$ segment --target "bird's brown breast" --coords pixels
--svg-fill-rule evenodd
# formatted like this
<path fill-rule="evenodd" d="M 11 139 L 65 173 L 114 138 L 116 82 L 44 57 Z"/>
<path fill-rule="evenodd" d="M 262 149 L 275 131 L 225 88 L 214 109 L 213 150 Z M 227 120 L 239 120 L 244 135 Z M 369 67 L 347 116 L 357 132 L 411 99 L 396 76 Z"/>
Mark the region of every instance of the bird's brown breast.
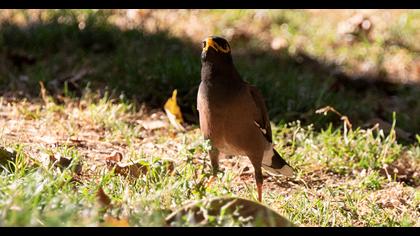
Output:
<path fill-rule="evenodd" d="M 223 91 L 219 90 L 216 85 L 212 84 L 211 82 L 203 81 L 200 85 L 197 100 L 197 104 L 199 112 L 200 128 L 205 138 L 212 139 L 219 139 L 223 134 L 225 129 L 225 125 L 227 121 L 226 116 L 230 109 L 229 102 L 231 99 L 223 93 Z"/>
<path fill-rule="evenodd" d="M 215 88 L 211 85 L 201 82 L 197 99 L 200 119 L 200 128 L 205 138 L 211 140 L 212 145 L 227 155 L 248 155 L 252 152 L 262 152 L 266 141 L 258 128 L 254 123 L 252 112 L 247 106 L 240 105 L 253 103 L 247 95 L 245 86 L 238 86 L 234 89 L 227 89 L 231 92 L 224 92 L 224 88 Z"/>

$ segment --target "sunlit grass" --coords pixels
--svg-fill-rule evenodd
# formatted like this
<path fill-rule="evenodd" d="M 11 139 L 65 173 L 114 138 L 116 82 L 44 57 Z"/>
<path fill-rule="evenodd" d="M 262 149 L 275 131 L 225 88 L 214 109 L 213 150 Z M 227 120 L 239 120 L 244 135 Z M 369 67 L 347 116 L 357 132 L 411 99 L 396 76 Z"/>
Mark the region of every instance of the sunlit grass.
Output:
<path fill-rule="evenodd" d="M 0 189 L 1 226 L 42 226 L 46 225 L 61 226 L 91 226 L 107 224 L 105 214 L 120 219 L 126 219 L 131 226 L 157 226 L 164 225 L 164 219 L 172 211 L 189 201 L 220 196 L 235 196 L 255 200 L 256 194 L 253 178 L 246 181 L 238 181 L 239 174 L 227 167 L 212 186 L 206 188 L 205 184 L 211 174 L 209 162 L 206 152 L 208 148 L 196 129 L 178 134 L 174 140 L 179 146 L 175 156 L 167 156 L 147 150 L 149 154 L 144 154 L 146 147 L 132 146 L 126 154 L 127 159 L 140 161 L 149 171 L 137 179 L 117 174 L 103 166 L 98 166 L 95 171 L 77 181 L 72 166 L 65 168 L 50 165 L 46 166 L 27 161 L 37 157 L 28 155 L 24 145 L 10 146 L 18 153 L 14 170 L 3 170 L 1 174 Z M 418 143 L 411 147 L 404 147 L 397 143 L 392 133 L 386 137 L 382 132 L 375 133 L 371 130 L 358 129 L 349 131 L 345 139 L 341 129 L 329 129 L 318 132 L 297 122 L 273 127 L 276 147 L 291 164 L 298 169 L 298 175 L 305 182 L 296 182 L 287 194 L 267 190 L 264 195 L 264 202 L 297 225 L 338 226 L 352 226 L 356 225 L 377 226 L 418 225 L 418 215 L 415 205 L 419 203 L 418 192 L 415 188 L 398 183 L 393 178 L 389 179 L 379 173 L 384 164 L 391 162 L 400 156 L 403 150 L 407 150 L 415 166 L 420 160 Z M 121 122 L 135 113 L 130 104 L 125 102 L 111 101 L 105 97 L 98 100 L 93 99 L 80 114 L 104 129 L 115 126 L 102 120 L 113 116 Z M 70 159 L 83 161 L 83 171 L 87 174 L 91 164 L 76 148 L 60 145 L 45 152 Z M 99 202 L 95 194 L 101 185 L 114 206 L 106 210 Z M 380 202 L 388 195 L 383 191 L 395 191 L 402 195 L 391 197 L 390 201 L 403 201 L 398 204 L 398 208 L 390 208 Z M 135 132 L 143 132 L 135 127 L 126 125 L 125 129 L 134 143 L 139 139 Z M 213 221 L 212 225 L 236 225 L 235 221 L 225 220 Z M 118 135 L 110 135 L 110 142 L 125 142 L 125 138 Z M 174 170 L 170 171 L 167 164 L 167 159 L 175 161 Z M 92 109 L 99 109 L 101 120 L 92 115 Z M 41 106 L 41 114 L 45 115 L 46 106 Z M 118 133 L 119 129 L 109 129 L 109 133 Z M 320 182 L 315 181 L 320 178 L 324 179 Z M 284 177 L 276 180 L 282 182 Z M 51 115 L 55 111 L 47 111 Z M 44 116 L 34 120 L 42 120 Z M 270 186 L 269 180 L 265 186 Z"/>

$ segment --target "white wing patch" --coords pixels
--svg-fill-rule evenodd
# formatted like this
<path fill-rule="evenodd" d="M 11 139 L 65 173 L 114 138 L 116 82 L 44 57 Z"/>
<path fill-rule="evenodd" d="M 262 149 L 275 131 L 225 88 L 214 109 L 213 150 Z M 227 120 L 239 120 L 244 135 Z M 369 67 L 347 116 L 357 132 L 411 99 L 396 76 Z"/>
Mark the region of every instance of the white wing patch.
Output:
<path fill-rule="evenodd" d="M 267 130 L 263 128 L 261 128 L 261 127 L 255 120 L 254 123 L 261 131 L 264 135 L 267 133 Z"/>

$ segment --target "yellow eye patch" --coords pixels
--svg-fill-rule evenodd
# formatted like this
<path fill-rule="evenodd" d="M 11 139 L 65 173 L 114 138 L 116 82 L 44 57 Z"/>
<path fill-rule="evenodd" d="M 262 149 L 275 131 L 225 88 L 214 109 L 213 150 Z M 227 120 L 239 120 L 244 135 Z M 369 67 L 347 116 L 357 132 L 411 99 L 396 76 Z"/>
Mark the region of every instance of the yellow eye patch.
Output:
<path fill-rule="evenodd" d="M 207 38 L 204 42 L 205 42 L 205 46 L 203 48 L 203 52 L 207 52 L 209 48 L 210 47 L 214 48 L 216 51 L 220 51 L 224 53 L 229 53 L 231 49 L 230 49 L 229 45 L 226 45 L 226 48 L 221 47 L 220 45 L 211 38 Z"/>

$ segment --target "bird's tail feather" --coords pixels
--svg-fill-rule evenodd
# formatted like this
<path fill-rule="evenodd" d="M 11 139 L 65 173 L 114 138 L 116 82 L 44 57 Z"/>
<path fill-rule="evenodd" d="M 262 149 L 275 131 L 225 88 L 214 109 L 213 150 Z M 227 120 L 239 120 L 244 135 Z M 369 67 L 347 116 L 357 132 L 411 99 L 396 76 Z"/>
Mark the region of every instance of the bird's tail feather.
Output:
<path fill-rule="evenodd" d="M 271 162 L 264 163 L 264 161 L 263 160 L 262 166 L 264 169 L 272 173 L 273 174 L 277 175 L 279 174 L 284 175 L 289 177 L 293 176 L 294 172 L 293 168 L 285 161 L 275 149 L 273 149 L 274 153 L 274 154 L 271 159 Z"/>

